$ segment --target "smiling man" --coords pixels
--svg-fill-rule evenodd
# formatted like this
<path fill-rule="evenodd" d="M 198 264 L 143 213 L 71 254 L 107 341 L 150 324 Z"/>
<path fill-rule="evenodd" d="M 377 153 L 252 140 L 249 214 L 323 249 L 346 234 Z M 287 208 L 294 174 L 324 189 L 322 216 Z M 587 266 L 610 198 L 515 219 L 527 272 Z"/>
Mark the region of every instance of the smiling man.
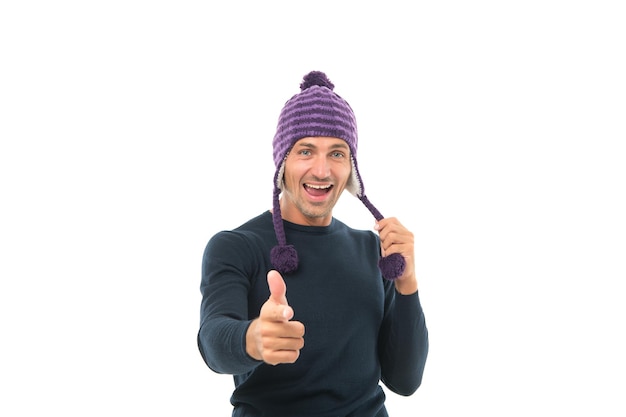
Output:
<path fill-rule="evenodd" d="M 293 223 L 304 224 L 315 226 L 326 226 L 330 224 L 332 217 L 332 210 L 349 180 L 351 171 L 350 150 L 346 142 L 342 139 L 326 137 L 307 137 L 297 141 L 285 160 L 284 192 L 281 201 L 282 218 Z"/>
<path fill-rule="evenodd" d="M 219 232 L 209 240 L 203 256 L 201 288 L 202 297 L 198 346 L 207 366 L 215 372 L 233 374 L 235 387 L 231 399 L 234 416 L 329 416 L 388 416 L 381 383 L 399 395 L 412 395 L 420 386 L 428 353 L 428 333 L 419 297 L 415 267 L 413 235 L 395 218 L 384 218 L 366 197 L 356 159 L 357 141 L 356 119 L 350 105 L 334 91 L 334 86 L 323 72 L 314 71 L 304 76 L 300 93 L 293 96 L 282 109 L 273 143 L 275 167 L 273 207 L 234 230 Z M 375 232 L 353 229 L 332 216 L 333 210 L 344 189 L 360 199 L 376 219 Z"/>

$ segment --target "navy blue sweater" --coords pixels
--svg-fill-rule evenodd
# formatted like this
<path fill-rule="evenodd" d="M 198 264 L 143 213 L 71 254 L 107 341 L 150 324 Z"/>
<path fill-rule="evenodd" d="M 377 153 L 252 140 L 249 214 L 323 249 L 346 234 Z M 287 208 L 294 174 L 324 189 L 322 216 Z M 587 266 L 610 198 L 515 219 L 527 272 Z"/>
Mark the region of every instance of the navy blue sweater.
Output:
<path fill-rule="evenodd" d="M 428 334 L 418 294 L 404 295 L 397 293 L 393 283 L 383 279 L 377 266 L 380 250 L 378 236 L 372 232 L 352 229 L 336 219 L 327 227 L 303 226 L 284 221 L 287 241 L 296 247 L 299 257 L 298 271 L 283 276 L 287 289 L 287 299 L 295 314 L 294 319 L 305 325 L 305 344 L 296 363 L 272 366 L 251 358 L 246 352 L 245 335 L 250 322 L 259 315 L 260 308 L 270 295 L 265 276 L 272 267 L 269 257 L 270 251 L 276 243 L 271 214 L 267 211 L 232 231 L 219 232 L 208 241 L 203 257 L 201 289 L 202 296 L 200 328 L 198 334 L 199 350 L 207 365 L 216 373 L 233 374 L 235 386 L 231 401 L 234 407 L 233 416 L 251 416 L 294 417 L 387 416 L 384 404 L 385 396 L 379 382 L 383 382 L 390 390 L 401 395 L 412 395 L 420 385 L 428 352 Z"/>

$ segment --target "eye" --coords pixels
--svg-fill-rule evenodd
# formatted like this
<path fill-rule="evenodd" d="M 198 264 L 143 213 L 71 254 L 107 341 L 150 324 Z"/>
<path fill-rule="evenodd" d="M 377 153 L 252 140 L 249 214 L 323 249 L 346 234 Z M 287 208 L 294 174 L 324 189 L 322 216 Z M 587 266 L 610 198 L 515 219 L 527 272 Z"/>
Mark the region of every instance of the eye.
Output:
<path fill-rule="evenodd" d="M 307 149 L 303 149 L 299 151 L 298 154 L 304 156 L 309 156 L 311 155 L 311 151 Z"/>
<path fill-rule="evenodd" d="M 338 151 L 335 151 L 330 155 L 334 158 L 344 158 L 345 156 L 346 155 L 342 152 Z"/>

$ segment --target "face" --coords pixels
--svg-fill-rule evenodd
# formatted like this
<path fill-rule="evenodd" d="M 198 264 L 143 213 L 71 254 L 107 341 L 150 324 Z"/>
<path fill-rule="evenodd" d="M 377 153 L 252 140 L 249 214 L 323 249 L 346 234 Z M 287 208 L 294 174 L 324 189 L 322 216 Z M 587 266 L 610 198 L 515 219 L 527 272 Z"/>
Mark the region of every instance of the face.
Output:
<path fill-rule="evenodd" d="M 322 226 L 329 225 L 332 218 L 332 210 L 346 186 L 350 177 L 352 168 L 350 150 L 346 142 L 342 139 L 326 137 L 309 137 L 298 140 L 289 153 L 285 161 L 283 195 L 281 199 L 281 208 L 282 216 L 285 220 L 298 224 Z"/>

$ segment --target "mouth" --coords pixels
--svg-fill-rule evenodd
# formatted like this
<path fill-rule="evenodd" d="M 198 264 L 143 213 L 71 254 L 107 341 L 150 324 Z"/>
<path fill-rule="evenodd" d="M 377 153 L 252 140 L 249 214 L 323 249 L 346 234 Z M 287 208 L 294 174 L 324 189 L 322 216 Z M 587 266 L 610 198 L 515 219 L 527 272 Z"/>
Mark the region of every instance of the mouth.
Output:
<path fill-rule="evenodd" d="M 306 183 L 303 185 L 307 193 L 313 196 L 319 197 L 328 194 L 333 187 L 333 185 L 331 184 L 322 185 L 310 184 Z"/>

